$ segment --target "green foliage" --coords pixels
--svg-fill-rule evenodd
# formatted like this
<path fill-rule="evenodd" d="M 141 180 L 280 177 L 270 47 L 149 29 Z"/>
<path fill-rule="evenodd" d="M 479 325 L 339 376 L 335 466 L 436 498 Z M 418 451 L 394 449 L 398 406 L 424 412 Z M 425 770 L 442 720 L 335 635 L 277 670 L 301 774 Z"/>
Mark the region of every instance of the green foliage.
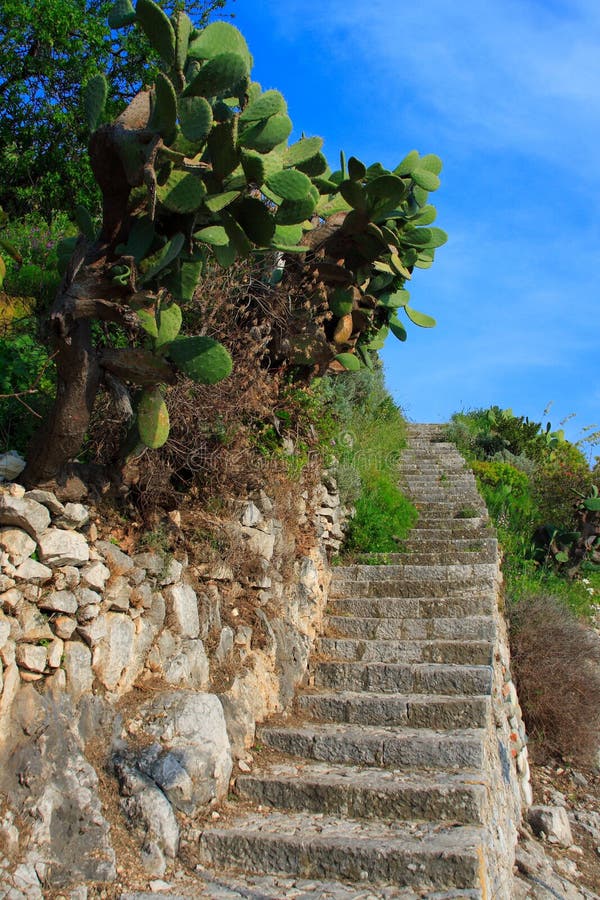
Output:
<path fill-rule="evenodd" d="M 45 415 L 54 394 L 55 384 L 54 367 L 45 348 L 28 330 L 35 331 L 35 322 L 31 319 L 23 319 L 4 336 L 0 330 L 0 452 L 11 450 L 25 451 L 38 422 L 37 417 Z"/>
<path fill-rule="evenodd" d="M 398 551 L 398 540 L 406 536 L 411 527 L 415 524 L 417 517 L 414 507 L 401 493 L 393 480 L 386 474 L 373 473 L 364 479 L 364 490 L 357 502 L 355 514 L 348 527 L 344 548 L 349 554 L 366 552 L 373 553 Z"/>

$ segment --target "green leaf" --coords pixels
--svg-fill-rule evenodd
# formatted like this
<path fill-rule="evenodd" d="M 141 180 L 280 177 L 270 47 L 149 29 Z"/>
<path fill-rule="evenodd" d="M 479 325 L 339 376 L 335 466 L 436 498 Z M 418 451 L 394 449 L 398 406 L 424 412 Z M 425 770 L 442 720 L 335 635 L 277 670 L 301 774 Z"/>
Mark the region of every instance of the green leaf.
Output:
<path fill-rule="evenodd" d="M 227 245 L 217 245 L 213 246 L 213 253 L 217 261 L 222 268 L 228 268 L 234 263 L 237 257 L 237 252 L 234 246 L 229 244 Z"/>
<path fill-rule="evenodd" d="M 153 222 L 146 215 L 140 218 L 135 219 L 129 233 L 126 245 L 120 245 L 115 249 L 123 255 L 133 256 L 137 264 L 147 255 L 153 243 L 155 236 L 155 231 Z"/>
<path fill-rule="evenodd" d="M 201 258 L 182 260 L 179 267 L 172 275 L 168 283 L 168 288 L 173 296 L 178 300 L 188 302 L 192 300 L 200 277 L 203 269 L 203 259 Z"/>
<path fill-rule="evenodd" d="M 600 498 L 588 498 L 583 501 L 584 508 L 590 511 L 600 511 Z"/>
<path fill-rule="evenodd" d="M 388 326 L 384 324 L 368 342 L 366 345 L 367 349 L 375 351 L 382 349 L 390 330 Z"/>
<path fill-rule="evenodd" d="M 137 0 L 136 11 L 136 16 L 142 27 L 151 45 L 168 65 L 172 65 L 175 61 L 176 39 L 173 27 L 168 17 L 158 5 L 151 0 Z"/>
<path fill-rule="evenodd" d="M 437 175 L 441 173 L 443 166 L 442 160 L 436 154 L 428 154 L 420 158 L 419 168 L 424 168 L 432 172 Z"/>
<path fill-rule="evenodd" d="M 416 150 L 411 150 L 394 170 L 394 174 L 400 176 L 410 175 L 420 162 L 420 153 Z"/>
<path fill-rule="evenodd" d="M 436 323 L 435 319 L 425 314 L 419 312 L 405 305 L 406 314 L 413 323 L 421 327 L 428 328 L 435 327 Z"/>
<path fill-rule="evenodd" d="M 335 360 L 339 362 L 347 371 L 358 371 L 362 368 L 360 361 L 356 355 L 347 352 L 345 353 L 341 353 L 335 356 Z"/>
<path fill-rule="evenodd" d="M 311 217 L 315 210 L 316 204 L 312 195 L 296 201 L 284 200 L 278 209 L 275 218 L 277 225 L 289 225 L 298 224 L 303 222 Z"/>
<path fill-rule="evenodd" d="M 199 175 L 174 169 L 164 185 L 158 185 L 156 191 L 157 199 L 168 209 L 177 213 L 183 214 L 195 211 L 203 202 L 206 192 L 205 186 Z"/>
<path fill-rule="evenodd" d="M 156 275 L 164 269 L 178 256 L 182 249 L 185 241 L 184 234 L 178 233 L 166 244 L 153 266 L 147 271 L 142 279 L 142 283 L 146 283 L 156 277 Z"/>
<path fill-rule="evenodd" d="M 188 56 L 193 59 L 211 59 L 225 52 L 235 53 L 245 59 L 250 70 L 252 59 L 246 42 L 240 31 L 228 22 L 218 21 L 210 24 L 194 37 L 189 46 Z"/>
<path fill-rule="evenodd" d="M 176 53 L 176 67 L 179 72 L 183 72 L 187 57 L 190 36 L 193 28 L 191 20 L 187 14 L 180 10 L 175 15 Z"/>
<path fill-rule="evenodd" d="M 181 309 L 175 302 L 167 306 L 161 304 L 158 314 L 158 330 L 156 346 L 157 350 L 176 339 L 181 329 L 182 321 L 182 313 Z"/>
<path fill-rule="evenodd" d="M 149 448 L 156 449 L 162 446 L 168 438 L 170 425 L 168 411 L 164 401 L 161 388 L 158 386 L 144 391 L 138 406 L 138 429 L 141 441 Z"/>
<path fill-rule="evenodd" d="M 156 79 L 152 111 L 148 125 L 149 129 L 156 131 L 161 135 L 168 145 L 174 137 L 176 132 L 177 118 L 177 100 L 174 86 L 164 73 L 159 72 Z"/>
<path fill-rule="evenodd" d="M 389 309 L 396 309 L 406 307 L 410 299 L 410 293 L 405 290 L 398 290 L 398 291 L 381 295 L 378 299 L 379 305 Z"/>
<path fill-rule="evenodd" d="M 184 92 L 184 96 L 195 96 L 214 97 L 232 90 L 241 80 L 248 75 L 248 63 L 244 57 L 236 53 L 229 52 L 220 54 L 204 63 Z"/>
<path fill-rule="evenodd" d="M 277 224 L 275 230 L 273 241 L 288 246 L 298 245 L 303 236 L 303 229 L 300 224 L 286 225 L 281 225 Z M 307 251 L 305 247 L 303 251 Z"/>
<path fill-rule="evenodd" d="M 407 333 L 405 328 L 401 321 L 400 321 L 395 313 L 389 320 L 389 327 L 392 332 L 397 339 L 403 342 L 407 340 Z"/>
<path fill-rule="evenodd" d="M 289 167 L 296 166 L 307 162 L 311 159 L 321 150 L 323 143 L 323 139 L 319 137 L 313 137 L 309 138 L 303 138 L 298 141 L 287 148 L 285 158 L 285 166 Z"/>
<path fill-rule="evenodd" d="M 231 358 L 225 347 L 213 339 L 206 336 L 178 337 L 169 347 L 168 355 L 178 368 L 190 378 L 198 383 L 205 384 L 214 384 L 222 380 L 230 374 L 233 366 Z"/>
<path fill-rule="evenodd" d="M 93 241 L 95 240 L 96 234 L 95 228 L 90 214 L 86 207 L 79 205 L 75 208 L 75 221 L 81 232 L 88 240 Z"/>
<path fill-rule="evenodd" d="M 343 180 L 339 187 L 339 192 L 347 203 L 356 210 L 366 211 L 368 207 L 368 199 L 364 188 L 357 182 L 349 180 Z"/>
<path fill-rule="evenodd" d="M 137 310 L 137 315 L 140 321 L 141 326 L 147 334 L 154 338 L 158 338 L 158 328 L 154 314 L 144 309 Z"/>
<path fill-rule="evenodd" d="M 267 247 L 271 242 L 275 233 L 275 220 L 265 205 L 258 198 L 247 197 L 235 208 L 233 215 L 251 241 L 259 247 Z"/>
<path fill-rule="evenodd" d="M 411 171 L 410 175 L 417 186 L 429 192 L 437 190 L 440 185 L 440 179 L 435 173 L 426 168 L 419 166 Z"/>
<path fill-rule="evenodd" d="M 91 133 L 95 131 L 103 114 L 108 93 L 108 82 L 103 74 L 98 73 L 91 78 L 86 84 L 83 91 L 83 100 L 86 123 Z"/>
<path fill-rule="evenodd" d="M 560 551 L 556 553 L 554 557 L 556 561 L 562 563 L 567 563 L 569 560 L 569 554 L 563 551 Z"/>

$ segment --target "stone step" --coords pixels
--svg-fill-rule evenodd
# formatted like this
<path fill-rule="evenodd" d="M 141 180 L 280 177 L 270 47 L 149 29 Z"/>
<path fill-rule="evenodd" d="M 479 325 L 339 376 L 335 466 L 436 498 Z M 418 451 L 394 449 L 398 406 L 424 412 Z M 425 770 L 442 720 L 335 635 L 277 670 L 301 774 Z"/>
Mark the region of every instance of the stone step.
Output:
<path fill-rule="evenodd" d="M 489 666 L 479 665 L 458 665 L 438 663 L 420 663 L 332 662 L 322 661 L 314 664 L 314 686 L 345 691 L 370 691 L 388 693 L 410 693 L 460 695 L 487 694 L 491 693 L 492 671 Z"/>
<path fill-rule="evenodd" d="M 346 566 L 338 566 L 333 570 L 332 586 L 346 585 L 350 583 L 362 582 L 367 583 L 378 583 L 383 581 L 437 578 L 447 581 L 463 580 L 475 577 L 494 575 L 497 567 L 493 564 L 485 563 L 474 563 L 443 566 L 415 565 L 408 563 L 393 565 L 354 564 Z"/>
<path fill-rule="evenodd" d="M 333 766 L 323 763 L 303 764 L 282 764 L 236 777 L 235 788 L 242 798 L 275 808 L 320 813 L 370 821 L 411 820 L 451 822 L 465 824 L 483 822 L 488 784 L 481 773 L 476 771 L 457 774 L 434 773 L 423 775 L 373 769 L 364 769 L 354 766 Z"/>
<path fill-rule="evenodd" d="M 467 550 L 455 549 L 451 543 L 447 544 L 445 549 L 439 549 L 427 550 L 427 540 L 420 540 L 408 548 L 404 543 L 401 551 L 396 553 L 378 554 L 371 555 L 367 558 L 373 563 L 378 563 L 380 557 L 382 563 L 388 565 L 408 564 L 422 566 L 444 566 L 467 565 L 474 563 L 496 563 L 497 557 L 497 551 L 483 547 Z"/>
<path fill-rule="evenodd" d="M 410 618 L 433 618 L 476 617 L 492 615 L 497 606 L 497 596 L 492 586 L 485 590 L 446 592 L 440 592 L 440 596 L 419 596 L 420 583 L 406 588 L 412 587 L 412 596 L 400 597 L 384 597 L 386 596 L 339 598 L 330 600 L 326 609 L 329 616 L 354 616 L 362 618 L 396 619 L 405 617 Z"/>
<path fill-rule="evenodd" d="M 328 661 L 347 661 L 409 663 L 424 662 L 475 665 L 491 665 L 493 645 L 489 641 L 445 640 L 388 640 L 382 639 L 366 640 L 347 638 L 324 637 L 317 640 L 316 653 Z"/>
<path fill-rule="evenodd" d="M 300 725 L 262 726 L 257 730 L 257 741 L 272 749 L 293 756 L 336 763 L 342 763 L 383 768 L 440 769 L 447 772 L 463 768 L 478 769 L 484 764 L 484 729 L 455 729 L 437 730 L 422 728 L 415 729 L 402 726 L 361 725 L 357 724 L 308 722 Z"/>
<path fill-rule="evenodd" d="M 328 616 L 325 622 L 325 635 L 329 637 L 348 637 L 366 640 L 426 640 L 441 639 L 475 641 L 494 641 L 496 634 L 496 627 L 492 616 L 449 617 L 445 618 L 401 618 L 397 619 L 369 617 L 361 618 L 354 616 Z"/>
<path fill-rule="evenodd" d="M 443 597 L 449 598 L 474 593 L 494 592 L 497 582 L 497 566 L 489 566 L 489 574 L 476 577 L 472 574 L 458 575 L 452 579 L 441 576 L 435 577 L 390 578 L 378 581 L 361 580 L 345 581 L 332 581 L 330 592 L 331 600 L 358 598 L 405 598 L 418 596 Z M 462 569 L 474 568 L 466 566 Z M 423 567 L 431 569 L 435 567 Z"/>
<path fill-rule="evenodd" d="M 227 827 L 206 827 L 199 841 L 199 860 L 200 864 L 246 872 L 293 873 L 304 878 L 334 878 L 369 884 L 386 884 L 419 888 L 422 892 L 438 888 L 444 891 L 454 888 L 477 889 L 481 887 L 480 876 L 482 847 L 486 841 L 484 829 L 477 825 L 447 826 L 420 824 L 339 821 L 335 818 L 306 813 L 283 814 L 270 810 L 265 813 L 242 814 L 230 820 Z"/>
<path fill-rule="evenodd" d="M 434 519 L 422 521 L 411 530 L 407 540 L 429 539 L 444 541 L 465 540 L 475 540 L 492 537 L 494 533 L 493 529 L 488 520 L 484 522 L 478 519 L 468 519 L 444 521 Z"/>
<path fill-rule="evenodd" d="M 313 692 L 307 691 L 297 697 L 296 706 L 300 715 L 318 721 L 378 725 L 401 725 L 414 728 L 447 729 L 470 728 L 484 728 L 488 720 L 490 707 L 489 695 L 452 696 L 421 694 L 386 694 L 345 691 L 328 692 L 324 691 Z"/>

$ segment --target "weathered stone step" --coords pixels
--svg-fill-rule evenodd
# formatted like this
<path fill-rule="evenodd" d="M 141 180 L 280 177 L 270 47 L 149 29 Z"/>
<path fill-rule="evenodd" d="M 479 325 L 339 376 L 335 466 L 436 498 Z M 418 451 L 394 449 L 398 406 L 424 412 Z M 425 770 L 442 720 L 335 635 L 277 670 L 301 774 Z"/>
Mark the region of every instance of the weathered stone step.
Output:
<path fill-rule="evenodd" d="M 493 566 L 493 576 L 491 572 L 487 577 L 459 576 L 451 580 L 440 577 L 401 579 L 391 578 L 387 580 L 374 581 L 360 580 L 332 582 L 330 593 L 333 602 L 345 598 L 349 601 L 355 598 L 408 598 L 418 596 L 428 596 L 434 598 L 452 598 L 494 591 L 497 583 L 496 575 L 497 569 Z"/>
<path fill-rule="evenodd" d="M 336 567 L 333 573 L 332 585 L 337 586 L 341 584 L 345 586 L 349 583 L 363 582 L 368 583 L 375 583 L 397 579 L 408 580 L 416 578 L 439 578 L 447 581 L 462 580 L 482 575 L 487 576 L 495 573 L 497 566 L 493 564 L 482 564 L 476 563 L 445 566 L 422 566 L 407 563 L 399 565 L 372 565 L 358 564 Z"/>
<path fill-rule="evenodd" d="M 316 653 L 328 661 L 347 661 L 409 663 L 424 662 L 475 665 L 492 665 L 492 645 L 489 641 L 445 640 L 387 640 L 383 639 L 367 640 L 344 638 L 325 637 L 319 639 L 316 646 Z"/>
<path fill-rule="evenodd" d="M 327 607 L 328 616 L 354 616 L 362 618 L 396 619 L 404 617 L 415 618 L 442 618 L 482 616 L 490 616 L 497 607 L 497 598 L 493 588 L 473 591 L 457 590 L 453 594 L 450 590 L 441 591 L 439 596 L 421 596 L 417 593 L 423 585 L 413 584 L 406 587 L 408 597 L 388 596 L 339 598 L 330 600 Z"/>
<path fill-rule="evenodd" d="M 391 694 L 344 691 L 320 691 L 312 693 L 307 691 L 298 696 L 296 702 L 297 710 L 301 715 L 318 721 L 378 725 L 403 725 L 415 728 L 446 729 L 471 728 L 484 728 L 488 720 L 490 705 L 489 695 L 452 696 L 421 694 Z"/>
<path fill-rule="evenodd" d="M 495 639 L 496 633 L 495 622 L 491 616 L 450 617 L 440 618 L 388 618 L 345 616 L 328 616 L 325 623 L 325 635 L 332 637 L 348 637 L 369 640 L 432 640 L 437 638 L 473 641 L 490 641 Z"/>
<path fill-rule="evenodd" d="M 475 540 L 493 536 L 494 532 L 488 520 L 483 521 L 479 517 L 472 519 L 455 519 L 450 521 L 434 519 L 430 520 L 421 520 L 411 531 L 407 540 L 425 539 L 429 538 L 439 540 Z"/>
<path fill-rule="evenodd" d="M 474 666 L 434 663 L 398 663 L 328 662 L 324 661 L 314 664 L 314 683 L 316 687 L 332 688 L 342 691 L 371 691 L 387 693 L 391 692 L 458 695 L 487 694 L 491 693 L 492 673 L 491 667 L 482 665 Z"/>
<path fill-rule="evenodd" d="M 349 817 L 353 819 L 388 821 L 412 820 L 453 822 L 462 824 L 481 823 L 483 819 L 488 784 L 481 772 L 455 774 L 435 773 L 425 775 L 359 768 L 355 766 L 332 766 L 322 763 L 271 766 L 267 771 L 256 771 L 249 775 L 237 776 L 236 789 L 242 797 L 271 807 Z"/>
<path fill-rule="evenodd" d="M 410 548 L 404 546 L 400 552 L 396 553 L 381 554 L 381 562 L 391 565 L 406 564 L 422 566 L 444 566 L 467 565 L 474 563 L 480 564 L 486 562 L 495 564 L 497 557 L 497 550 L 483 548 L 468 550 L 455 549 L 452 544 L 447 544 L 445 549 L 427 550 L 427 541 L 421 540 Z M 368 558 L 374 563 L 378 563 L 380 555 L 376 554 Z"/>
<path fill-rule="evenodd" d="M 476 769 L 482 767 L 484 758 L 483 741 L 485 732 L 481 729 L 457 729 L 435 730 L 422 728 L 416 729 L 400 726 L 387 727 L 355 724 L 307 722 L 296 726 L 262 726 L 257 731 L 258 741 L 271 748 L 293 756 L 336 763 L 345 763 L 383 768 L 439 769 L 449 771 L 464 768 Z"/>
<path fill-rule="evenodd" d="M 291 872 L 305 878 L 335 878 L 371 884 L 392 884 L 429 890 L 439 888 L 444 891 L 454 888 L 480 888 L 481 854 L 486 835 L 480 826 L 472 825 L 452 827 L 429 824 L 411 825 L 400 823 L 354 823 L 307 813 L 284 814 L 271 811 L 265 814 L 239 815 L 224 827 L 206 827 L 199 841 L 199 860 L 201 864 L 250 872 Z"/>

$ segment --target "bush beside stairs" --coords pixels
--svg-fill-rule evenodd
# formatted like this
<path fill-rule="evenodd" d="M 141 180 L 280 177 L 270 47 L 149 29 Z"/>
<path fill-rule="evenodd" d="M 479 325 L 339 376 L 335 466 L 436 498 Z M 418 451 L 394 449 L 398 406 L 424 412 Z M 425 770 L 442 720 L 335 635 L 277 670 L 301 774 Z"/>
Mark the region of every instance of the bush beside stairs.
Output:
<path fill-rule="evenodd" d="M 498 770 L 502 767 L 492 703 L 499 572 L 497 544 L 472 476 L 454 447 L 442 441 L 440 426 L 412 426 L 402 463 L 403 486 L 419 510 L 419 521 L 399 553 L 387 556 L 385 563 L 335 568 L 324 630 L 312 659 L 310 685 L 297 696 L 295 716 L 262 726 L 256 737 L 263 749 L 254 772 L 237 776 L 238 808 L 204 829 L 199 844 L 199 863 L 233 882 L 254 873 L 262 877 L 260 890 L 242 896 L 261 897 L 386 898 L 473 898 L 507 900 L 511 897 L 511 838 L 502 837 L 498 811 L 512 805 L 498 802 L 498 785 L 509 785 Z M 301 893 L 290 893 L 290 885 L 303 886 Z"/>

